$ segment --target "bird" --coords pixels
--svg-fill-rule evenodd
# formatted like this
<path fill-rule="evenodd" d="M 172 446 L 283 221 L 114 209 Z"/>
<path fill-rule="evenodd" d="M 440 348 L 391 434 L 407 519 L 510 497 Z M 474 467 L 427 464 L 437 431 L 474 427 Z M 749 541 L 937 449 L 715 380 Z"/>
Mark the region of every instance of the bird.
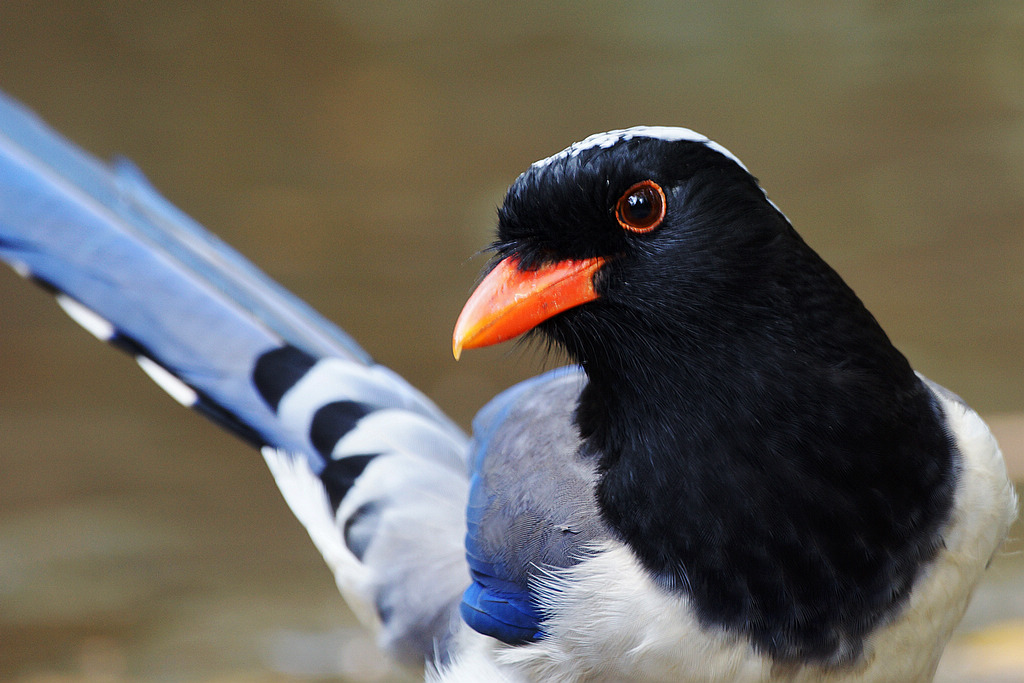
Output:
<path fill-rule="evenodd" d="M 572 362 L 504 390 L 478 412 L 469 437 L 421 392 L 372 358 L 352 339 L 162 197 L 131 162 L 102 163 L 67 141 L 16 100 L 0 95 L 0 259 L 54 294 L 60 307 L 93 335 L 129 354 L 171 396 L 259 449 L 286 501 L 333 572 L 341 592 L 387 653 L 438 683 L 555 681 L 928 681 L 976 585 L 1016 516 L 1017 502 L 997 444 L 981 418 L 957 395 L 915 372 L 851 289 L 800 236 L 741 161 L 723 146 L 685 127 L 639 126 L 592 135 L 528 167 L 511 185 L 499 209 L 491 260 L 454 325 L 453 354 L 519 338 L 560 349 Z"/>

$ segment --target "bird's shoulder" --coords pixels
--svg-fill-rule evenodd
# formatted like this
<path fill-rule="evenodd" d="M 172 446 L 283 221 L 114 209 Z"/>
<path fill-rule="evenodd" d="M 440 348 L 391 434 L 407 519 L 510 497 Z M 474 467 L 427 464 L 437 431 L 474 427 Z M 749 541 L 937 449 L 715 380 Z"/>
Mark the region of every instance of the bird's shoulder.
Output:
<path fill-rule="evenodd" d="M 580 453 L 580 438 L 573 416 L 576 400 L 587 379 L 577 367 L 557 369 L 516 385 L 495 397 L 479 412 L 473 424 L 470 497 L 467 512 L 466 551 L 473 582 L 463 598 L 462 617 L 476 630 L 511 644 L 525 643 L 541 637 L 541 610 L 535 590 L 539 575 L 574 565 L 588 553 L 588 547 L 609 534 L 597 510 L 594 494 L 596 475 L 594 460 Z"/>

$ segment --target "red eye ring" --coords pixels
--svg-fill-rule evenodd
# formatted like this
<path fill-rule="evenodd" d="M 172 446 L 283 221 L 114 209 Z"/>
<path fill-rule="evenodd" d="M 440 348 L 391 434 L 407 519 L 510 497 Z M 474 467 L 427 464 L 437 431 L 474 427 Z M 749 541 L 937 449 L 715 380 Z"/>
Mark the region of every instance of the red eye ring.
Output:
<path fill-rule="evenodd" d="M 667 204 L 664 192 L 658 184 L 651 180 L 645 180 L 635 184 L 625 191 L 616 203 L 615 210 L 615 218 L 623 229 L 640 234 L 651 232 L 659 226 L 665 217 Z"/>

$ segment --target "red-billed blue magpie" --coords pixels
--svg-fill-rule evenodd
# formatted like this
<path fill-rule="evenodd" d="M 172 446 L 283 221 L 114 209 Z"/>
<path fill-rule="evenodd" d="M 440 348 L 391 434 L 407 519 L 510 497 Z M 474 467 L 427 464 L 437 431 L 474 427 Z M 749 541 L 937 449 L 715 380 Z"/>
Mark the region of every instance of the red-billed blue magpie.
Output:
<path fill-rule="evenodd" d="M 55 134 L 13 101 L 0 97 L 0 257 L 54 292 L 62 307 L 93 334 L 130 353 L 169 394 L 259 447 L 283 494 L 334 572 L 342 592 L 393 656 L 426 665 L 435 681 L 928 681 L 975 585 L 1017 512 L 999 449 L 982 420 L 958 397 L 914 372 L 856 296 L 799 236 L 740 161 L 723 147 L 685 128 L 639 127 L 595 135 L 533 165 L 512 184 L 499 211 L 494 260 L 456 322 L 454 353 L 530 334 L 565 350 L 576 364 L 511 387 L 480 410 L 469 439 L 424 396 L 372 359 L 349 338 L 163 199 L 130 164 L 102 165 Z"/>

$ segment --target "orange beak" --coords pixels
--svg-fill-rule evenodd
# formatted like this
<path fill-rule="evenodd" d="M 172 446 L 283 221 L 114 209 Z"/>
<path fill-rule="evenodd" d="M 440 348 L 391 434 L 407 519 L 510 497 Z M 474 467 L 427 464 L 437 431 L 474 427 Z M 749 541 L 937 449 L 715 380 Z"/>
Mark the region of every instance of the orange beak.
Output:
<path fill-rule="evenodd" d="M 502 260 L 481 282 L 466 303 L 457 321 L 453 335 L 453 353 L 457 361 L 464 348 L 477 348 L 495 344 L 514 338 L 559 313 L 598 298 L 593 282 L 595 273 L 604 265 L 605 259 L 598 257 L 580 260 L 566 260 L 543 266 L 535 270 L 519 270 L 517 257 L 509 257 Z"/>

